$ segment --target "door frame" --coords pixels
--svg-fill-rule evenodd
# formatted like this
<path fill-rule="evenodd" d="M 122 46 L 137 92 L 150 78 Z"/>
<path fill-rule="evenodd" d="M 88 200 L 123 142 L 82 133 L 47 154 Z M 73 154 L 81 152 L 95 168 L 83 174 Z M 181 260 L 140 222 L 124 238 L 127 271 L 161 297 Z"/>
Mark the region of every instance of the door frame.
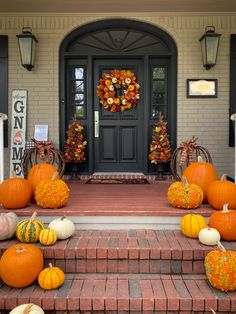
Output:
<path fill-rule="evenodd" d="M 93 59 L 104 58 L 108 59 L 119 58 L 126 58 L 139 57 L 136 55 L 131 56 L 129 55 L 115 53 L 111 55 L 103 54 L 103 53 L 94 55 L 92 51 L 88 51 L 86 54 L 80 54 L 79 51 L 69 50 L 75 41 L 90 33 L 109 29 L 120 28 L 129 29 L 146 33 L 156 37 L 163 41 L 166 46 L 166 51 L 151 54 L 153 58 L 169 58 L 170 67 L 169 78 L 172 82 L 171 91 L 168 103 L 170 104 L 168 122 L 168 129 L 172 141 L 171 145 L 173 151 L 176 147 L 177 137 L 177 49 L 176 44 L 172 37 L 166 32 L 158 27 L 145 22 L 126 19 L 119 19 L 106 19 L 90 23 L 82 26 L 74 30 L 69 34 L 65 38 L 62 42 L 60 48 L 59 61 L 60 65 L 59 70 L 59 104 L 60 147 L 62 151 L 65 140 L 66 124 L 66 92 L 67 60 L 71 59 L 87 59 L 88 65 L 88 72 L 91 74 L 86 83 L 92 85 L 93 69 Z M 92 174 L 94 165 L 93 162 L 93 131 L 88 133 L 88 157 L 90 160 L 87 167 L 83 173 Z M 93 110 L 92 106 L 88 106 L 88 114 L 87 121 L 88 125 L 92 125 L 93 119 Z M 145 132 L 150 133 L 150 125 L 148 118 L 144 119 L 143 124 Z M 148 143 L 151 137 L 146 135 L 143 142 L 145 151 L 148 157 Z M 143 58 L 144 62 L 144 67 L 149 67 L 150 56 L 143 55 L 139 58 Z M 144 89 L 148 91 L 148 83 L 149 77 L 143 77 Z M 144 172 L 148 174 L 148 161 L 144 161 Z M 92 95 L 88 95 L 88 103 L 92 104 L 93 102 Z M 144 103 L 147 104 L 147 92 L 144 96 Z M 145 106 L 144 110 L 148 117 L 148 106 Z"/>

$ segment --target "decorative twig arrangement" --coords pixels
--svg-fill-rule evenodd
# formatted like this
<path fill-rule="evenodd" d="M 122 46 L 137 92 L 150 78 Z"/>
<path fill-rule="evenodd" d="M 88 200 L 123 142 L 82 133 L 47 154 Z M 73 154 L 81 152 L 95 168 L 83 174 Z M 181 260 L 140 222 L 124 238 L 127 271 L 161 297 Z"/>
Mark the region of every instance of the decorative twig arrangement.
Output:
<path fill-rule="evenodd" d="M 205 148 L 197 144 L 198 137 L 193 136 L 191 139 L 181 143 L 179 147 L 173 152 L 170 163 L 171 171 L 176 180 L 181 180 L 181 175 L 184 169 L 190 164 L 196 161 L 198 156 L 201 156 L 203 160 L 207 162 L 212 163 L 212 159 L 210 154 L 208 150 Z"/>
<path fill-rule="evenodd" d="M 55 166 L 58 170 L 59 175 L 61 178 L 63 174 L 65 169 L 65 162 L 63 157 L 59 150 L 55 149 L 51 141 L 38 141 L 34 139 L 30 139 L 34 142 L 34 147 L 25 150 L 24 154 L 21 161 L 21 165 L 24 176 L 25 177 L 29 176 L 28 175 L 28 170 L 34 165 L 39 163 L 46 162 L 50 163 Z"/>

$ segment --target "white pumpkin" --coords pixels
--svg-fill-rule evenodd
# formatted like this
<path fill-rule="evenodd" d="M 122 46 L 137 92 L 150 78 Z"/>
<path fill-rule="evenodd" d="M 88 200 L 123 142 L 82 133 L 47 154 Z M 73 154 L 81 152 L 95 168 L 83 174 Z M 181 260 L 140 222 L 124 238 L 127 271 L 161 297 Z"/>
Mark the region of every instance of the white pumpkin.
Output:
<path fill-rule="evenodd" d="M 23 304 L 14 308 L 9 314 L 44 314 L 44 312 L 42 308 L 37 305 L 33 304 Z"/>
<path fill-rule="evenodd" d="M 9 239 L 14 235 L 18 221 L 17 215 L 13 212 L 10 212 L 6 214 L 4 213 L 0 214 L 0 240 L 4 240 Z"/>
<path fill-rule="evenodd" d="M 217 244 L 220 240 L 220 234 L 217 230 L 213 228 L 207 227 L 208 228 L 203 228 L 199 233 L 198 237 L 200 242 L 205 245 L 213 246 L 217 245 Z"/>
<path fill-rule="evenodd" d="M 50 222 L 48 228 L 51 229 L 55 230 L 57 234 L 57 239 L 62 239 L 60 240 L 66 239 L 70 237 L 74 234 L 75 230 L 75 226 L 73 222 L 69 219 L 64 216 L 63 217 L 56 219 Z"/>

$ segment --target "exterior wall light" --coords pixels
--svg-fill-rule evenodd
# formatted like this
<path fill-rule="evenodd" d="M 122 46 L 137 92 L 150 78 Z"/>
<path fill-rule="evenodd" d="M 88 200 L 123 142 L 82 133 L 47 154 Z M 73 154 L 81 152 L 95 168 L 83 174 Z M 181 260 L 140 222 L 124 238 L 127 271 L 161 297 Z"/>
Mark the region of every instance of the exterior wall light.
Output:
<path fill-rule="evenodd" d="M 205 29 L 205 34 L 199 39 L 201 46 L 202 56 L 203 66 L 208 70 L 216 64 L 217 57 L 219 44 L 220 39 L 221 35 L 215 32 L 215 27 L 213 26 L 207 26 Z"/>
<path fill-rule="evenodd" d="M 18 39 L 19 48 L 22 66 L 24 67 L 29 71 L 31 71 L 34 66 L 36 49 L 36 45 L 38 41 L 32 33 L 30 27 L 24 27 L 22 30 L 22 34 L 16 36 Z"/>

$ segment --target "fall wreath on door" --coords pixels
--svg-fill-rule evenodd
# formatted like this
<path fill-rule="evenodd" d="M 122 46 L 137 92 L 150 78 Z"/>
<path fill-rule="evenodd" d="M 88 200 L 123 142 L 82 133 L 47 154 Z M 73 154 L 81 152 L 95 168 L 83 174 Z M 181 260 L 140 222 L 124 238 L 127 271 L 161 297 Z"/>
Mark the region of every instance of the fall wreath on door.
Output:
<path fill-rule="evenodd" d="M 100 104 L 107 110 L 111 112 L 116 112 L 128 110 L 133 108 L 137 106 L 138 101 L 140 97 L 139 90 L 140 90 L 140 86 L 137 81 L 137 79 L 132 71 L 128 70 L 118 70 L 116 69 L 111 71 L 103 73 L 102 77 L 99 80 L 99 84 L 97 87 L 97 94 L 100 100 Z"/>

